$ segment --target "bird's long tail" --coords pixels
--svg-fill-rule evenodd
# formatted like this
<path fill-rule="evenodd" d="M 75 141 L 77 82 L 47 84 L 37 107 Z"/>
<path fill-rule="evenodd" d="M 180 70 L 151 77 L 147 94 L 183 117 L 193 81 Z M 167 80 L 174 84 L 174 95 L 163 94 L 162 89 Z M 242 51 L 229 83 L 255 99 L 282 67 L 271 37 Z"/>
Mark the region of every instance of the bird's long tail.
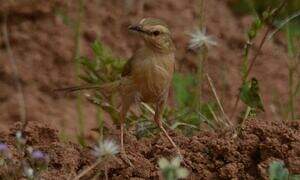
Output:
<path fill-rule="evenodd" d="M 99 85 L 82 85 L 69 87 L 63 88 L 54 89 L 53 91 L 60 92 L 66 92 L 68 93 L 76 91 L 85 90 L 89 90 L 91 89 L 98 90 L 104 93 L 111 93 L 115 91 L 119 88 L 120 84 L 120 81 L 113 81 L 115 82 L 111 82 Z"/>

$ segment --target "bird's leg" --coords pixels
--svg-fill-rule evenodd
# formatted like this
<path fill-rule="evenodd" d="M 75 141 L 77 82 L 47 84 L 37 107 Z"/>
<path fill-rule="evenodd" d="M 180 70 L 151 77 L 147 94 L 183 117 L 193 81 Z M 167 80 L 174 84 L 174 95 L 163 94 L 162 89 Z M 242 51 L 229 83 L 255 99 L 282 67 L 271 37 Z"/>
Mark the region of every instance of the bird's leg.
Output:
<path fill-rule="evenodd" d="M 168 140 L 177 151 L 178 155 L 183 159 L 183 157 L 180 152 L 180 150 L 173 140 L 169 135 L 166 130 L 163 126 L 162 122 L 161 121 L 161 114 L 163 110 L 165 102 L 161 103 L 161 102 L 157 104 L 155 113 L 154 118 L 155 121 L 158 126 L 167 138 Z"/>
<path fill-rule="evenodd" d="M 124 143 L 124 133 L 125 129 L 124 128 L 124 124 L 127 112 L 128 112 L 130 106 L 126 105 L 128 104 L 123 104 L 121 109 L 120 116 L 120 133 L 121 149 L 121 156 L 126 163 L 133 167 L 133 166 L 128 157 L 125 150 Z"/>
<path fill-rule="evenodd" d="M 124 123 L 126 116 L 126 110 L 122 107 L 120 114 L 120 135 L 121 151 L 123 153 L 125 153 L 124 142 Z"/>

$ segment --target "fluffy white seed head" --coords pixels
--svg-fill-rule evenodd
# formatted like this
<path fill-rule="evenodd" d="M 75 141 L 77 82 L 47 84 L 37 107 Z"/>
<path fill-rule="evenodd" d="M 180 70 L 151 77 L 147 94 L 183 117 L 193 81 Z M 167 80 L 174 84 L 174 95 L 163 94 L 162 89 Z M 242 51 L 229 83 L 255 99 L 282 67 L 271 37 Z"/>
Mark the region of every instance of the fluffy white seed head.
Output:
<path fill-rule="evenodd" d="M 189 33 L 190 39 L 188 47 L 190 49 L 196 50 L 203 47 L 204 46 L 208 46 L 206 47 L 212 46 L 216 46 L 217 44 L 216 40 L 213 37 L 206 34 L 206 29 L 201 30 L 197 29 L 197 30 L 191 33 Z"/>
<path fill-rule="evenodd" d="M 114 142 L 116 141 L 110 140 L 105 140 L 103 141 L 99 141 L 97 146 L 95 146 L 92 153 L 93 153 L 93 155 L 99 158 L 107 156 L 111 156 L 116 155 L 119 151 L 119 146 Z"/>

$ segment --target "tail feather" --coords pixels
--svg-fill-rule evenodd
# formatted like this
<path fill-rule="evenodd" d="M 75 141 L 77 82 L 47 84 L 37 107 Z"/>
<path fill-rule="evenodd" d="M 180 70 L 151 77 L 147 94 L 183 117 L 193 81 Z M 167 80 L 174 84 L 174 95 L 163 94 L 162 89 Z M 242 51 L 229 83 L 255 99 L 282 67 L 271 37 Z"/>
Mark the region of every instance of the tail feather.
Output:
<path fill-rule="evenodd" d="M 69 93 L 82 90 L 91 90 L 89 89 L 99 90 L 103 92 L 112 92 L 116 90 L 119 86 L 120 85 L 120 81 L 114 81 L 116 82 L 111 82 L 99 85 L 82 85 L 69 87 L 63 88 L 54 89 L 53 91 L 58 92 L 65 92 Z"/>

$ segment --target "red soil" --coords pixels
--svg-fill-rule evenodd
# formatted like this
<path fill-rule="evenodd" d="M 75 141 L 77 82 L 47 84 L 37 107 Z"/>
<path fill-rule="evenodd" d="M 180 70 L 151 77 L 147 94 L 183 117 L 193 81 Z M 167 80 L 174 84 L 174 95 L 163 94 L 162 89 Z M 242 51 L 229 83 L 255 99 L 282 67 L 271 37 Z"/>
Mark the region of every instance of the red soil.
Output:
<path fill-rule="evenodd" d="M 88 150 L 82 150 L 76 144 L 59 142 L 58 132 L 65 132 L 71 139 L 77 130 L 77 116 L 74 96 L 64 97 L 53 94 L 51 90 L 55 88 L 75 84 L 76 76 L 74 72 L 73 54 L 74 48 L 74 34 L 71 28 L 64 24 L 62 18 L 57 15 L 58 10 L 64 9 L 71 18 L 76 17 L 76 1 L 68 1 L 50 0 L 46 2 L 35 1 L 31 2 L 25 0 L 12 4 L 7 1 L 0 2 L 0 13 L 9 12 L 8 21 L 9 37 L 14 55 L 21 75 L 20 79 L 24 89 L 27 114 L 29 125 L 26 130 L 30 145 L 47 152 L 51 158 L 49 170 L 43 176 L 47 179 L 66 179 L 69 175 L 73 175 L 89 165 L 93 160 Z M 246 123 L 245 128 L 241 136 L 233 139 L 231 134 L 203 133 L 193 137 L 189 138 L 173 133 L 176 142 L 181 148 L 187 163 L 187 167 L 191 173 L 190 179 L 230 179 L 234 178 L 243 179 L 255 179 L 266 178 L 266 168 L 269 162 L 274 159 L 283 159 L 291 171 L 300 174 L 300 148 L 299 122 L 284 123 L 278 120 L 260 121 L 254 120 Z M 189 38 L 186 33 L 194 30 L 197 24 L 195 0 L 178 1 L 174 0 L 156 1 L 146 1 L 142 9 L 138 2 L 133 5 L 131 10 L 125 8 L 124 2 L 115 0 L 105 1 L 89 0 L 85 7 L 83 34 L 81 41 L 82 54 L 91 55 L 90 44 L 97 38 L 111 48 L 116 55 L 129 58 L 134 50 L 140 45 L 139 41 L 126 32 L 128 25 L 144 17 L 157 17 L 163 19 L 170 25 L 177 48 L 178 71 L 193 71 L 197 63 L 196 55 L 186 50 Z M 209 56 L 205 66 L 205 71 L 209 73 L 214 81 L 222 101 L 225 105 L 225 111 L 229 113 L 232 109 L 233 99 L 240 84 L 240 76 L 241 54 L 246 30 L 251 22 L 250 16 L 238 17 L 229 9 L 226 1 L 211 0 L 206 2 L 205 22 L 209 34 L 215 36 L 218 41 L 218 46 L 209 48 Z M 272 113 L 271 106 L 277 102 L 284 102 L 287 98 L 287 70 L 285 62 L 288 58 L 282 37 L 278 37 L 274 40 L 267 42 L 255 66 L 253 73 L 261 82 L 261 86 L 266 112 L 259 117 L 263 119 L 274 119 L 278 118 L 277 114 Z M 109 167 L 109 175 L 114 179 L 135 178 L 158 179 L 157 160 L 163 156 L 170 156 L 174 153 L 171 147 L 164 138 L 160 138 L 136 140 L 134 136 L 127 135 L 126 146 L 135 168 L 128 167 L 121 159 L 114 160 Z M 12 147 L 14 143 L 12 128 L 19 119 L 17 95 L 11 66 L 6 52 L 4 40 L 1 35 L 0 42 L 0 139 Z M 92 137 L 90 129 L 96 127 L 95 112 L 94 106 L 86 101 L 84 107 L 86 136 Z M 205 100 L 211 99 L 210 90 L 208 86 L 204 89 Z M 108 119 L 105 126 L 112 127 Z M 0 20 L 1 28 L 4 20 Z"/>

